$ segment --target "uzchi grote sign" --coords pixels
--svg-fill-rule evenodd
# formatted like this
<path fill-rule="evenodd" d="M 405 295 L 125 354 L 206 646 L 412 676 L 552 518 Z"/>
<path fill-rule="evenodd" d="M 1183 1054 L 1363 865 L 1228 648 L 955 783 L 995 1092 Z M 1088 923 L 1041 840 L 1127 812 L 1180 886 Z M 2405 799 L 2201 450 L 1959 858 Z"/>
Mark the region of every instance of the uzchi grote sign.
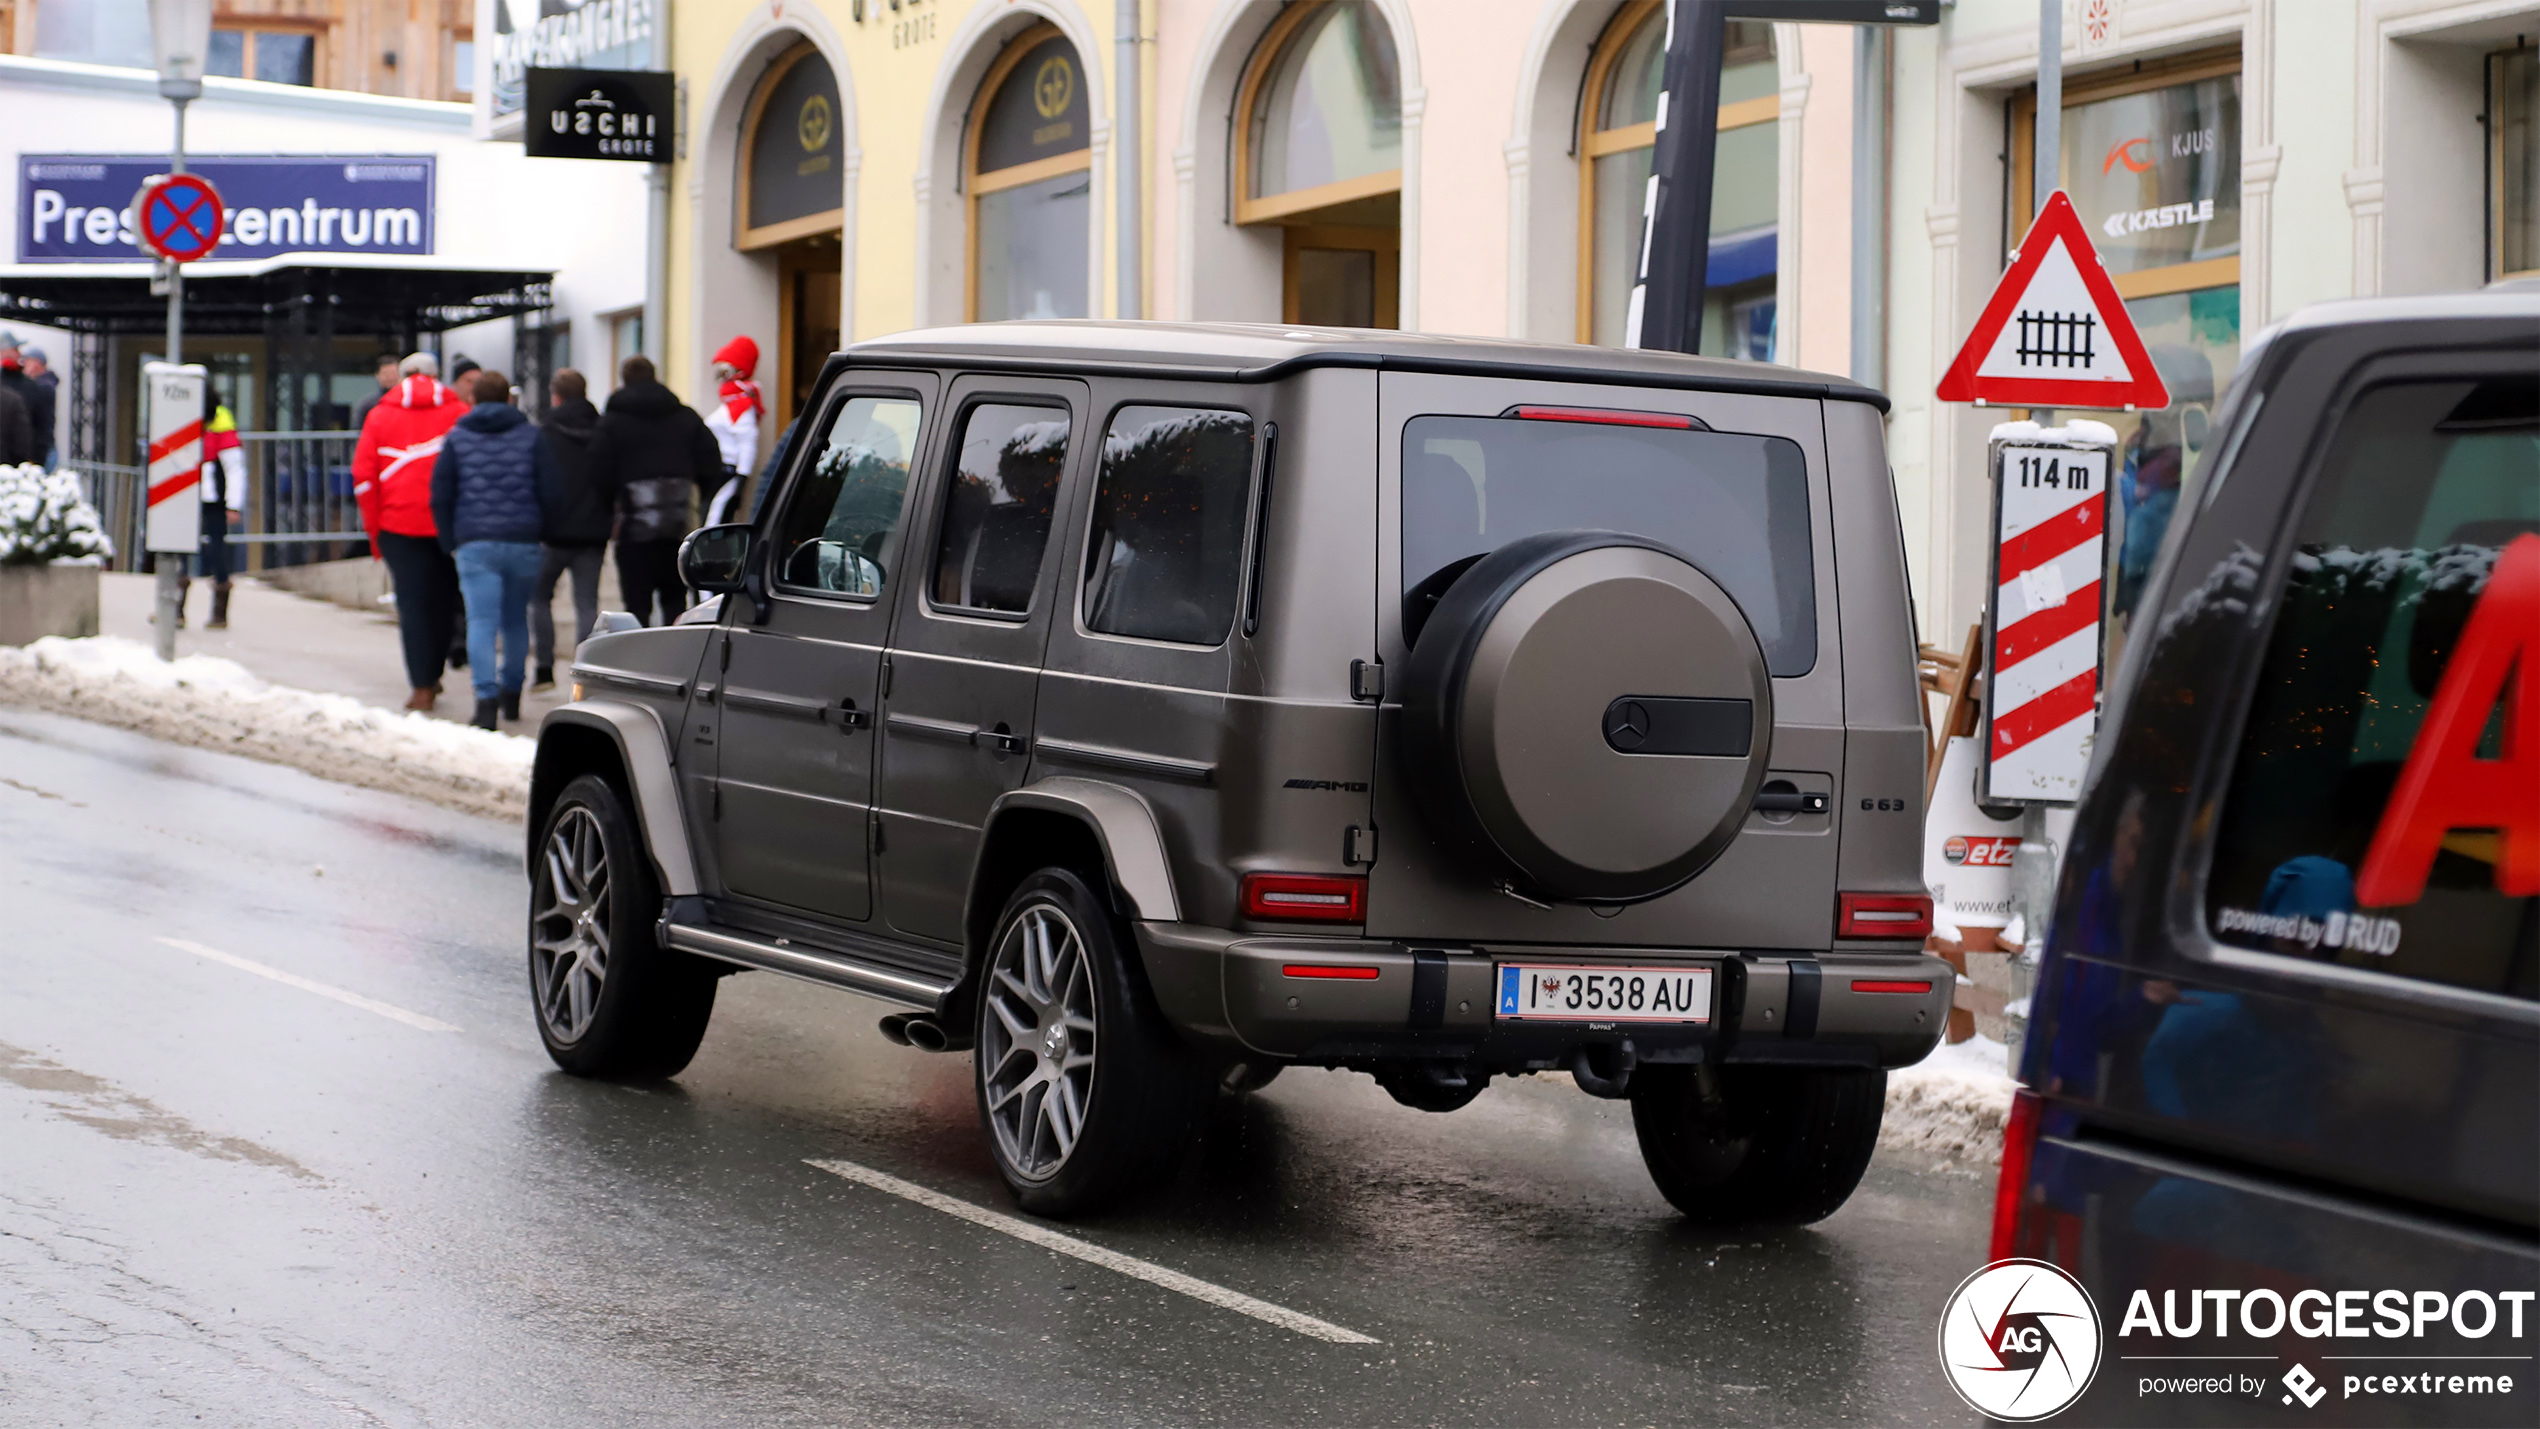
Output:
<path fill-rule="evenodd" d="M 530 68 L 526 73 L 526 101 L 522 136 L 527 156 L 667 163 L 673 157 L 675 82 L 671 73 L 650 71 Z"/>

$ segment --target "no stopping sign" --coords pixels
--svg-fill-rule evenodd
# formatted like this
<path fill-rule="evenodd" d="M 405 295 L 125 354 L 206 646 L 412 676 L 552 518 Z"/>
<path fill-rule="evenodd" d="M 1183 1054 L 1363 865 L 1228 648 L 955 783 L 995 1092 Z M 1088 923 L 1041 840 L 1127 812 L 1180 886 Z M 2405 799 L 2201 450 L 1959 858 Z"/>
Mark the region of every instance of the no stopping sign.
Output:
<path fill-rule="evenodd" d="M 218 192 L 208 180 L 189 174 L 155 176 L 145 182 L 135 199 L 136 219 L 134 227 L 143 248 L 178 263 L 194 262 L 208 255 L 220 240 L 225 218 Z"/>

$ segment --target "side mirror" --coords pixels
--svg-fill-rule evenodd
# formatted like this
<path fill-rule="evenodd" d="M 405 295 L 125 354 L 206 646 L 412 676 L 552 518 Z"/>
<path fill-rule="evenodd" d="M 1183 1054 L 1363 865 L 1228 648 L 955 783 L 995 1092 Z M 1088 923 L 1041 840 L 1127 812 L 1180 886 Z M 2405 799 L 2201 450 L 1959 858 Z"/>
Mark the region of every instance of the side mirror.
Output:
<path fill-rule="evenodd" d="M 701 528 L 683 539 L 676 561 L 682 583 L 702 594 L 730 594 L 742 591 L 753 539 L 753 528 L 745 524 L 727 524 Z"/>

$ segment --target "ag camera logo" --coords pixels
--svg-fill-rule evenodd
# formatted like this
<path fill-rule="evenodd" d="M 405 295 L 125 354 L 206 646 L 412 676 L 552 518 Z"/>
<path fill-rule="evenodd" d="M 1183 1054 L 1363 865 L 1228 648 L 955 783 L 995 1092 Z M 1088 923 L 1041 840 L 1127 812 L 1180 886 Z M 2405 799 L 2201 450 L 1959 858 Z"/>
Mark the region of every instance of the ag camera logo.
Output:
<path fill-rule="evenodd" d="M 2070 1406 L 2088 1389 L 2102 1358 L 2101 1323 L 2094 1303 L 2079 1282 L 2056 1266 L 2032 1259 L 2008 1259 L 1991 1263 L 1964 1280 L 1946 1303 L 1939 1329 L 1939 1354 L 1948 1383 L 1969 1406 L 1992 1418 L 2010 1423 L 2043 1420 Z"/>

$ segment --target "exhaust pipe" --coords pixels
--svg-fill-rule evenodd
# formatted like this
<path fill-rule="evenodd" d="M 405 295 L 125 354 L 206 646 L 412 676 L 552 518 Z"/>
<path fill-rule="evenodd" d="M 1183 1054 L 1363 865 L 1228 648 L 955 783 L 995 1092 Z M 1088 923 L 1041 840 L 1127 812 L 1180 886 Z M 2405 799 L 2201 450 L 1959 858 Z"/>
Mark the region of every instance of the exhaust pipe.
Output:
<path fill-rule="evenodd" d="M 878 1025 L 880 1033 L 889 1041 L 898 1046 L 912 1046 L 906 1027 L 914 1015 L 906 1014 L 896 1014 L 881 1018 Z"/>
<path fill-rule="evenodd" d="M 952 1039 L 946 1031 L 930 1017 L 912 1016 L 903 1020 L 902 1032 L 905 1043 L 920 1050 L 931 1052 L 943 1052 L 952 1050 Z"/>
<path fill-rule="evenodd" d="M 1600 1072 L 1595 1065 L 1595 1052 L 1601 1049 L 1584 1046 L 1574 1049 L 1570 1056 L 1568 1069 L 1581 1090 L 1590 1095 L 1607 1099 L 1620 1099 L 1628 1096 L 1628 1085 L 1637 1063 L 1636 1051 L 1627 1037 L 1612 1049 L 1611 1074 Z"/>

